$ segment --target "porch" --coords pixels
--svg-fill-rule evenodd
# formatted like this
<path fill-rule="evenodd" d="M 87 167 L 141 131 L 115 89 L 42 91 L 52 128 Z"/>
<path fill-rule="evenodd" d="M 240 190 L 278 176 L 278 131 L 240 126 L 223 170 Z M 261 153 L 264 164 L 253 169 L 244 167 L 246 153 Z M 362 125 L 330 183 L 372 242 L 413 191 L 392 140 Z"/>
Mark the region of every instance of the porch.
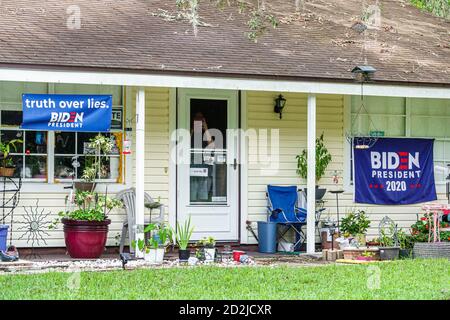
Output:
<path fill-rule="evenodd" d="M 375 129 L 383 131 L 386 136 L 434 137 L 438 139 L 435 166 L 445 167 L 450 157 L 445 122 L 449 109 L 449 89 L 415 86 L 364 84 L 366 108 L 373 114 L 364 113 L 355 121 L 360 102 L 361 84 L 349 84 L 279 81 L 169 76 L 136 75 L 80 72 L 24 71 L 20 69 L 9 70 L 1 69 L 0 76 L 4 79 L 14 80 L 20 89 L 12 95 L 18 96 L 37 86 L 51 92 L 81 93 L 91 92 L 94 87 L 101 91 L 119 95 L 118 104 L 124 112 L 122 127 L 117 129 L 122 138 L 132 140 L 132 155 L 122 156 L 123 169 L 109 188 L 109 193 L 136 186 L 136 203 L 143 203 L 143 193 L 147 192 L 155 199 L 159 199 L 167 208 L 166 221 L 174 226 L 181 213 L 179 204 L 183 190 L 180 186 L 180 171 L 176 159 L 176 142 L 172 133 L 180 127 L 178 116 L 183 105 L 180 92 L 191 92 L 194 98 L 223 99 L 224 92 L 232 94 L 237 120 L 234 127 L 242 130 L 269 131 L 269 136 L 278 134 L 279 142 L 276 149 L 268 151 L 273 146 L 268 142 L 262 155 L 258 145 L 253 145 L 244 139 L 235 145 L 234 155 L 239 161 L 239 173 L 235 178 L 236 188 L 228 189 L 238 192 L 230 204 L 235 206 L 231 228 L 235 228 L 236 236 L 228 239 L 240 244 L 255 244 L 255 239 L 245 226 L 248 220 L 256 230 L 256 221 L 267 220 L 265 191 L 268 184 L 293 185 L 315 189 L 315 158 L 308 158 L 308 181 L 297 178 L 295 156 L 303 150 L 314 151 L 316 137 L 324 132 L 325 143 L 330 150 L 333 161 L 319 184 L 330 191 L 336 188 L 343 190 L 340 213 L 344 214 L 347 209 L 354 207 L 350 163 L 350 146 L 346 136 L 354 126 L 366 134 Z M 50 173 L 56 166 L 50 159 L 62 155 L 53 153 L 56 136 L 49 131 L 47 147 L 49 151 L 46 161 L 49 176 L 40 180 L 24 181 L 21 193 L 22 202 L 16 212 L 17 226 L 26 221 L 26 208 L 34 206 L 36 198 L 40 199 L 40 205 L 53 217 L 64 207 L 63 200 L 66 193 L 61 186 L 68 182 Z M 388 213 L 402 227 L 409 227 L 416 219 L 416 214 L 420 212 L 420 206 L 385 207 L 368 206 L 374 222 L 368 236 L 377 236 L 377 223 Z M 307 252 L 314 253 L 317 240 L 314 215 L 308 215 L 306 234 Z M 38 247 L 60 247 L 64 245 L 61 230 L 45 230 L 48 234 Z M 113 223 L 110 229 L 109 246 L 114 245 L 125 214 L 118 210 L 112 214 Z M 326 206 L 325 217 L 336 218 L 335 196 L 329 193 L 325 196 Z M 437 171 L 439 201 L 446 201 L 445 184 L 446 171 Z M 22 248 L 33 246 L 20 231 L 13 228 L 13 243 Z M 287 101 L 282 120 L 273 110 L 275 100 L 281 93 Z M 137 231 L 141 230 L 146 209 L 141 205 L 137 205 Z M 316 204 L 314 194 L 310 194 L 305 206 L 308 212 L 314 212 Z M 338 185 L 331 182 L 335 170 L 342 174 Z M 367 123 L 369 115 L 375 118 L 376 128 Z M 18 130 L 10 125 L 3 125 L 2 130 Z M 56 83 L 66 83 L 63 91 L 59 91 Z M 203 228 L 203 235 L 217 232 Z M 11 105 L 11 101 L 3 100 L 1 106 Z M 108 181 L 98 185 L 101 191 Z M 5 112 L 14 109 L 2 107 Z"/>

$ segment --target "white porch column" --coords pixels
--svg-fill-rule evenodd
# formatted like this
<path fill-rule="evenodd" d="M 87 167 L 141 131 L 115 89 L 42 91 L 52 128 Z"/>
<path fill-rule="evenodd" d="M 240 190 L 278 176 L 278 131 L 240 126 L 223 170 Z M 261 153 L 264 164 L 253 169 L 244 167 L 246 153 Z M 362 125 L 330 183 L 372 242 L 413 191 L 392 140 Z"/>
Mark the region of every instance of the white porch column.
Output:
<path fill-rule="evenodd" d="M 142 88 L 138 88 L 136 96 L 136 123 L 135 156 L 135 170 L 136 192 L 135 204 L 136 224 L 136 231 L 135 238 L 137 242 L 140 239 L 144 240 L 144 217 L 145 213 L 144 202 L 144 195 L 145 181 L 144 177 L 145 171 L 144 163 L 145 155 L 145 90 Z M 135 250 L 137 258 L 139 250 Z"/>
<path fill-rule="evenodd" d="M 307 152 L 307 224 L 307 253 L 315 253 L 315 190 L 316 183 L 315 179 L 316 163 L 315 148 L 316 150 L 316 98 L 315 94 L 309 94 L 307 102 Z"/>

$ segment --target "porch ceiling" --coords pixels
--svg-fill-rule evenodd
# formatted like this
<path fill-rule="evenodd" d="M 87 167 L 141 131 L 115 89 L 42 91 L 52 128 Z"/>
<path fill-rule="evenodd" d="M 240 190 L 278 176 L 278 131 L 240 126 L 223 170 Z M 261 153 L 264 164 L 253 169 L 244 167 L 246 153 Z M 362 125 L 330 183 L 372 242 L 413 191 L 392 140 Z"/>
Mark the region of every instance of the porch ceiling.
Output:
<path fill-rule="evenodd" d="M 190 23 L 182 21 L 168 21 L 161 16 L 161 9 L 171 13 L 176 13 L 175 1 L 145 0 L 78 0 L 69 2 L 56 0 L 3 0 L 0 12 L 0 65 L 23 65 L 106 69 L 148 73 L 186 73 L 205 76 L 260 77 L 286 80 L 319 79 L 331 81 L 353 79 L 350 71 L 354 66 L 363 63 L 366 57 L 368 63 L 378 69 L 374 80 L 407 83 L 423 83 L 450 86 L 450 71 L 449 22 L 418 10 L 411 6 L 405 1 L 381 1 L 381 30 L 365 30 L 365 37 L 350 28 L 362 12 L 360 0 L 311 0 L 306 2 L 306 9 L 300 14 L 295 14 L 294 1 L 277 0 L 265 2 L 282 22 L 278 29 L 270 30 L 255 43 L 248 40 L 245 34 L 247 17 L 241 15 L 234 9 L 225 9 L 221 12 L 205 3 L 201 8 L 201 15 L 208 26 L 199 28 L 198 36 L 194 37 Z M 81 7 L 81 28 L 72 30 L 66 27 L 68 6 L 76 4 Z"/>

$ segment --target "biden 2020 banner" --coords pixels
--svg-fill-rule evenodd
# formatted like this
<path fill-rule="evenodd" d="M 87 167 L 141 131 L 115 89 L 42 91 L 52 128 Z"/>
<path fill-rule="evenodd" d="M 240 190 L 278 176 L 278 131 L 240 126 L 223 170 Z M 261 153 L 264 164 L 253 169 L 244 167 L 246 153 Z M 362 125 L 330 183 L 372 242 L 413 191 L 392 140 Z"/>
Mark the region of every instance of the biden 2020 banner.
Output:
<path fill-rule="evenodd" d="M 112 95 L 70 95 L 48 94 L 23 94 L 22 99 L 23 121 L 21 127 L 24 129 L 54 131 L 73 131 L 96 132 L 105 132 L 110 130 L 112 110 Z"/>
<path fill-rule="evenodd" d="M 355 193 L 355 203 L 361 203 L 387 205 L 397 205 L 412 204 L 436 200 L 433 157 L 433 139 L 393 138 L 379 138 L 373 146 L 365 149 L 354 145 L 354 171 Z"/>

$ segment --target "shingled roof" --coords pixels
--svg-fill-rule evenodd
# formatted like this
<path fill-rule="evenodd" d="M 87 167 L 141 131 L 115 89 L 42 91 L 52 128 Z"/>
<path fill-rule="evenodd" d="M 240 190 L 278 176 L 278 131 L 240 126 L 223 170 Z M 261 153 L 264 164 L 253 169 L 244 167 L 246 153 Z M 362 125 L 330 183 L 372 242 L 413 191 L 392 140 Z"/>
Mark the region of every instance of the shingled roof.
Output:
<path fill-rule="evenodd" d="M 294 0 L 282 0 L 266 1 L 269 10 L 275 13 L 281 23 L 277 29 L 269 29 L 255 44 L 246 37 L 248 17 L 239 13 L 236 8 L 225 8 L 222 12 L 206 2 L 200 6 L 200 13 L 206 26 L 200 27 L 196 37 L 188 21 L 171 21 L 169 17 L 177 12 L 175 1 L 143 0 L 73 0 L 69 1 L 53 0 L 2 0 L 0 8 L 0 66 L 15 65 L 51 67 L 89 68 L 143 72 L 148 73 L 174 73 L 231 76 L 251 78 L 256 77 L 296 79 L 343 80 L 353 80 L 351 69 L 356 65 L 367 62 L 378 70 L 375 77 L 376 81 L 420 83 L 450 85 L 450 22 L 419 10 L 404 1 L 379 1 L 381 10 L 381 27 L 377 29 L 367 29 L 362 34 L 352 28 L 361 16 L 362 9 L 361 0 L 309 0 L 300 14 L 295 12 Z M 67 6 L 78 4 L 81 9 L 81 29 L 66 28 L 67 18 Z"/>

